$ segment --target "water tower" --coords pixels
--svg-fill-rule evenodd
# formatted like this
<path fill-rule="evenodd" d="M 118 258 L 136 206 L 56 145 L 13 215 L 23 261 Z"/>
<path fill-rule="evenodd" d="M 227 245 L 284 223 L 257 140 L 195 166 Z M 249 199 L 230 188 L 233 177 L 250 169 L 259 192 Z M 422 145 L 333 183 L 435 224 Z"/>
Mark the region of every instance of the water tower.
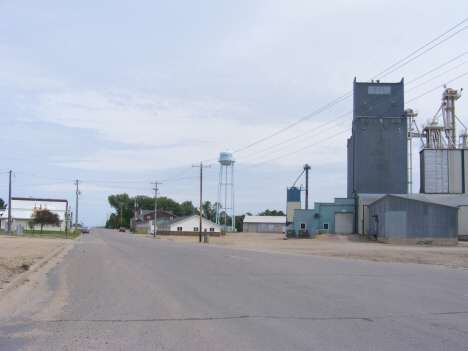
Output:
<path fill-rule="evenodd" d="M 221 226 L 221 206 L 224 206 L 224 228 L 229 231 L 234 231 L 235 227 L 234 204 L 234 167 L 235 159 L 233 153 L 227 150 L 220 153 L 219 164 L 220 162 L 220 167 L 218 191 L 216 211 L 216 223 Z M 231 216 L 231 224 L 228 223 L 227 215 Z M 224 198 L 222 200 L 223 186 L 224 184 Z M 223 175 L 225 175 L 224 182 L 223 181 Z M 231 176 L 227 176 L 229 172 Z M 225 172 L 222 172 L 224 168 Z"/>

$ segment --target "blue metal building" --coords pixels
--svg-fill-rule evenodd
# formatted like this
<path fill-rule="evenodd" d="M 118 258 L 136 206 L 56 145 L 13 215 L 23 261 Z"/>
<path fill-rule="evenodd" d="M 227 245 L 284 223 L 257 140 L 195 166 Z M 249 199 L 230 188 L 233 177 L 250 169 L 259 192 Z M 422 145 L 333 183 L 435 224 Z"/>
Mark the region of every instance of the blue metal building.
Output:
<path fill-rule="evenodd" d="M 328 233 L 354 233 L 355 223 L 355 203 L 354 199 L 340 198 L 335 198 L 334 203 L 314 203 L 314 208 L 309 210 L 294 210 L 294 229 L 298 234 L 300 230 L 306 230 L 311 237 L 313 237 L 317 234 Z"/>

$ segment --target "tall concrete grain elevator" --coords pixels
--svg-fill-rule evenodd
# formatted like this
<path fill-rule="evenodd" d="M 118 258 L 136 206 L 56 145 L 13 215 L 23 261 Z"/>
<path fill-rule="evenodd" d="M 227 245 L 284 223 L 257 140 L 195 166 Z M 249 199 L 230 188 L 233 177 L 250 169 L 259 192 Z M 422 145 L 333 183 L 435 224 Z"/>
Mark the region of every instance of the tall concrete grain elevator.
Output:
<path fill-rule="evenodd" d="M 359 193 L 370 194 L 406 194 L 408 185 L 407 146 L 407 119 L 404 107 L 404 79 L 397 83 L 383 83 L 379 81 L 365 82 L 357 82 L 355 78 L 353 86 L 354 96 L 353 109 L 352 135 L 348 141 L 347 147 L 348 157 L 348 181 L 347 198 L 356 198 Z"/>

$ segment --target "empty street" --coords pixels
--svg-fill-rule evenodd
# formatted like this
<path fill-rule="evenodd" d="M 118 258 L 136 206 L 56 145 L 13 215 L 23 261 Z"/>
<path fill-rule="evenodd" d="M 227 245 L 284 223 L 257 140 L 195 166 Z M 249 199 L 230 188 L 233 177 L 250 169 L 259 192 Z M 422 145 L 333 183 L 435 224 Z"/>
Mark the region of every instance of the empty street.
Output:
<path fill-rule="evenodd" d="M 468 271 L 412 265 L 395 264 L 239 250 L 200 243 L 185 243 L 153 239 L 143 235 L 137 236 L 110 230 L 92 228 L 90 234 L 82 235 L 73 248 L 47 276 L 45 296 L 31 303 L 0 324 L 0 344 L 2 350 L 320 350 L 468 350 Z"/>

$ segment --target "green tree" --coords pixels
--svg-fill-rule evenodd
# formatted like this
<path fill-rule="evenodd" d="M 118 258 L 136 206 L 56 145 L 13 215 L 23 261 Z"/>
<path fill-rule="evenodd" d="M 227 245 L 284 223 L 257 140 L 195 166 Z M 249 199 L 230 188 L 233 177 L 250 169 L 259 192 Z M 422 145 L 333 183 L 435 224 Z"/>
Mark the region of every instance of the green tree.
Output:
<path fill-rule="evenodd" d="M 30 219 L 27 223 L 29 229 L 32 230 L 33 230 L 36 224 L 34 220 Z"/>
<path fill-rule="evenodd" d="M 243 215 L 237 216 L 235 216 L 235 225 L 237 232 L 243 232 L 243 221 L 246 215 L 244 213 Z"/>
<path fill-rule="evenodd" d="M 170 211 L 171 212 L 177 216 L 182 216 L 183 211 L 182 213 L 181 205 L 172 199 L 171 199 L 167 197 L 158 197 L 157 202 L 158 210 Z"/>
<path fill-rule="evenodd" d="M 117 217 L 118 226 L 128 227 L 130 222 L 130 218 L 132 218 L 134 214 L 134 199 L 130 198 L 125 192 L 124 194 L 110 195 L 108 199 L 110 206 L 116 210 L 118 218 Z"/>
<path fill-rule="evenodd" d="M 106 223 L 106 227 L 110 229 L 115 229 L 119 227 L 119 218 L 117 214 L 115 213 L 111 213 L 107 222 Z"/>
<path fill-rule="evenodd" d="M 44 210 L 38 210 L 31 215 L 30 221 L 32 221 L 36 224 L 40 225 L 41 227 L 41 232 L 42 234 L 43 226 L 45 225 L 60 226 L 60 220 L 58 214 L 55 214 L 50 211 L 46 209 L 42 209 Z"/>
<path fill-rule="evenodd" d="M 115 228 L 115 221 L 117 221 L 117 227 L 123 226 L 128 227 L 132 218 L 133 218 L 135 209 L 134 205 L 136 200 L 136 210 L 143 209 L 150 210 L 154 210 L 154 197 L 143 196 L 139 195 L 131 198 L 128 194 L 124 193 L 122 194 L 112 195 L 108 196 L 108 201 L 111 207 L 115 209 L 116 214 L 112 214 L 107 222 L 107 226 L 110 228 Z M 178 203 L 172 199 L 167 197 L 157 197 L 157 209 L 171 212 L 176 216 L 199 215 L 199 210 L 193 205 L 191 201 L 186 201 L 181 204 Z"/>
<path fill-rule="evenodd" d="M 258 216 L 286 216 L 283 211 L 280 210 L 280 211 L 275 210 L 271 211 L 268 209 L 263 212 L 258 213 Z"/>
<path fill-rule="evenodd" d="M 137 208 L 139 209 L 150 210 L 154 210 L 155 206 L 155 204 L 154 197 L 142 196 L 140 195 L 135 197 L 136 201 Z"/>
<path fill-rule="evenodd" d="M 3 208 L 1 209 L 5 208 L 5 204 L 3 199 L 1 197 L 0 199 L 0 208 Z"/>
<path fill-rule="evenodd" d="M 197 215 L 199 215 L 199 212 L 197 208 L 195 207 L 194 206 L 191 201 L 185 201 L 179 206 L 181 206 L 182 216 Z"/>
<path fill-rule="evenodd" d="M 211 202 L 209 201 L 205 201 L 202 206 L 203 210 L 203 215 L 205 218 L 214 222 L 216 219 L 216 207 L 217 203 L 211 204 Z"/>

